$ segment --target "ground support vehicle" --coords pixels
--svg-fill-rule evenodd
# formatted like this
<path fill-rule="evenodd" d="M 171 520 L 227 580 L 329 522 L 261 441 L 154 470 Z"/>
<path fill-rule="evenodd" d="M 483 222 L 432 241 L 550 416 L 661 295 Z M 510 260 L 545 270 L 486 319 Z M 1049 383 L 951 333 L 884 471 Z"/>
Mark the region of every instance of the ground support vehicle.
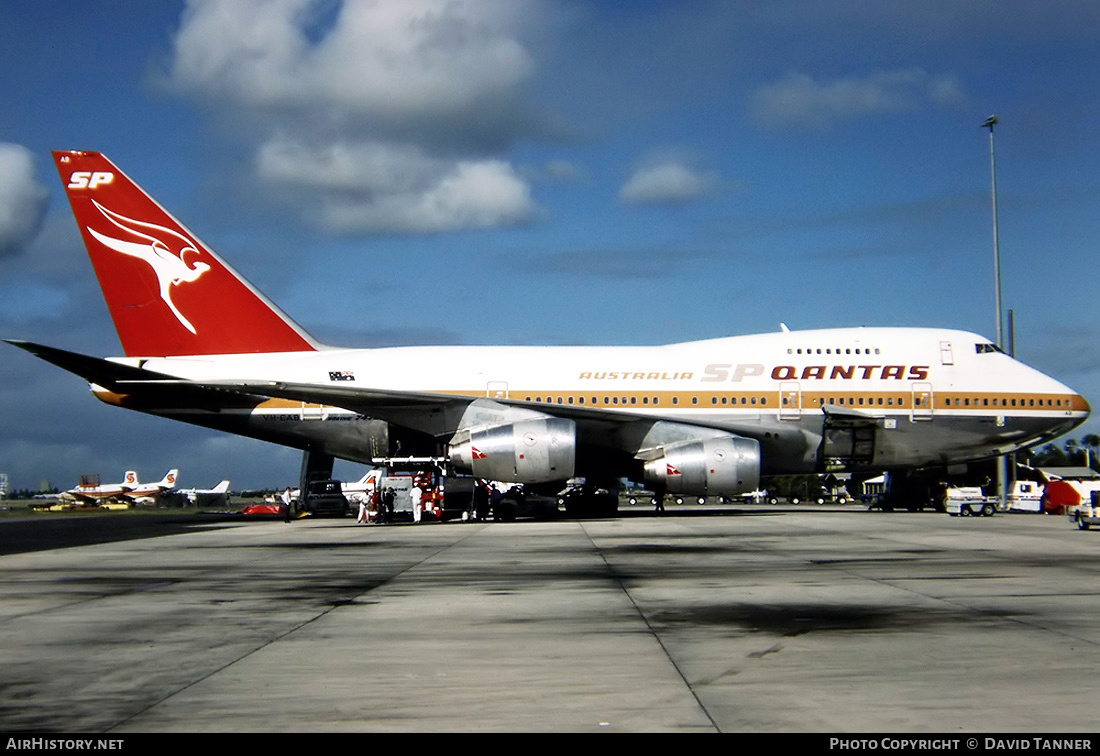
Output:
<path fill-rule="evenodd" d="M 950 516 L 993 516 L 997 510 L 997 498 L 985 496 L 980 487 L 951 487 L 947 489 L 946 510 Z"/>
<path fill-rule="evenodd" d="M 445 478 L 443 468 L 445 460 L 429 457 L 410 457 L 406 458 L 388 458 L 372 460 L 376 466 L 364 479 L 371 478 L 371 488 L 369 496 L 377 511 L 369 517 L 370 521 L 384 523 L 432 520 L 440 521 L 463 514 L 469 507 L 471 486 L 461 484 L 462 478 Z M 415 487 L 421 490 L 418 517 L 413 510 L 413 500 L 409 492 Z M 449 496 L 446 490 L 454 484 L 454 496 Z"/>
<path fill-rule="evenodd" d="M 671 497 L 672 502 L 677 505 L 681 506 L 689 502 L 703 505 L 707 503 L 707 500 L 705 496 L 695 496 L 695 497 L 678 494 Z"/>
<path fill-rule="evenodd" d="M 1079 530 L 1087 530 L 1095 526 L 1100 526 L 1100 491 L 1092 491 L 1087 499 L 1083 500 L 1080 504 L 1069 511 L 1070 520 L 1076 524 Z"/>
<path fill-rule="evenodd" d="M 786 499 L 792 505 L 808 504 L 825 505 L 845 505 L 851 503 L 851 498 L 845 495 L 820 494 L 809 498 L 797 496 L 791 496 Z M 774 496 L 766 493 L 762 499 L 772 506 L 776 506 L 783 500 L 782 497 Z M 749 503 L 759 500 L 745 497 L 743 501 Z M 872 503 L 869 508 L 876 506 Z"/>
<path fill-rule="evenodd" d="M 1006 498 L 1007 508 L 1012 511 L 1042 513 L 1042 495 L 1044 486 L 1040 482 L 1031 480 L 1016 480 L 1010 485 Z"/>
<path fill-rule="evenodd" d="M 556 501 L 555 511 L 559 505 L 564 508 L 567 516 L 574 518 L 595 518 L 615 516 L 618 510 L 618 494 L 607 488 L 596 487 L 584 484 L 578 484 L 570 486 L 558 494 Z"/>
<path fill-rule="evenodd" d="M 446 459 L 434 457 L 375 458 L 375 466 L 359 481 L 345 485 L 345 491 L 352 502 L 357 505 L 362 501 L 368 505 L 367 518 L 369 522 L 384 523 L 416 521 L 410 492 L 414 486 L 420 489 L 420 520 L 445 521 L 455 519 L 485 519 L 488 515 L 489 490 L 487 483 L 470 476 L 445 474 Z"/>
<path fill-rule="evenodd" d="M 633 490 L 627 494 L 627 503 L 632 506 L 636 505 L 640 503 L 645 503 L 651 506 L 655 505 L 656 494 L 645 490 Z M 671 495 L 666 494 L 666 501 L 667 501 L 679 506 L 688 502 L 700 504 L 706 504 L 707 500 L 705 496 L 689 496 L 681 494 Z M 565 504 L 563 497 L 559 494 L 559 503 Z M 723 499 L 723 503 L 729 503 L 729 499 Z"/>
<path fill-rule="evenodd" d="M 315 480 L 310 482 L 306 494 L 301 501 L 301 510 L 313 516 L 326 515 L 344 517 L 350 512 L 350 505 L 342 490 L 341 482 L 336 480 Z"/>
<path fill-rule="evenodd" d="M 1076 509 L 1082 504 L 1087 502 L 1091 503 L 1092 497 L 1095 493 L 1100 492 L 1100 480 L 1057 479 L 1050 481 L 1045 485 L 1041 501 L 1042 511 L 1048 514 L 1066 514 L 1073 518 Z"/>
<path fill-rule="evenodd" d="M 558 508 L 561 498 L 528 493 L 522 486 L 513 485 L 502 492 L 491 496 L 491 508 L 493 520 L 504 522 L 509 522 L 519 518 L 532 518 L 538 520 L 545 520 L 557 518 L 560 513 Z M 495 484 L 499 489 L 502 484 Z"/>

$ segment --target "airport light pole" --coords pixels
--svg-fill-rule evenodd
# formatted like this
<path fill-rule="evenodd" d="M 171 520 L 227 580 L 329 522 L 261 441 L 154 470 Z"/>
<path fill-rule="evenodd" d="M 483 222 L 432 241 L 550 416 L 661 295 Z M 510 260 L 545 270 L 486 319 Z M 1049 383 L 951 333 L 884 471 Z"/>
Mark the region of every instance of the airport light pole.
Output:
<path fill-rule="evenodd" d="M 990 155 L 992 190 L 993 236 L 994 258 L 994 291 L 996 322 L 996 343 L 999 348 L 1004 348 L 1001 270 L 999 246 L 998 223 L 994 137 L 994 127 L 1000 120 L 994 115 L 990 115 L 981 126 L 989 129 L 990 141 Z"/>
<path fill-rule="evenodd" d="M 993 225 L 994 269 L 994 292 L 996 324 L 996 343 L 999 348 L 1004 349 L 1002 290 L 1002 283 L 999 244 L 996 183 L 996 171 L 994 141 L 994 127 L 999 121 L 996 115 L 990 115 L 981 126 L 989 129 L 990 145 L 991 183 Z M 1003 510 L 1007 509 L 1007 482 L 1008 478 L 1006 468 L 1007 456 L 1001 455 L 996 459 L 997 475 L 997 494 L 999 501 L 999 509 Z"/>

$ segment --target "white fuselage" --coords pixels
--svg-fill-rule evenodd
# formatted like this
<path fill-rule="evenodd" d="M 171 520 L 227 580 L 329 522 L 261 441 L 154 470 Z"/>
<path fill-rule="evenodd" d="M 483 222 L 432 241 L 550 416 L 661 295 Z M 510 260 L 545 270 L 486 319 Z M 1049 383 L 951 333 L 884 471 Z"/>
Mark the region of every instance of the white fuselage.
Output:
<path fill-rule="evenodd" d="M 609 414 L 642 419 L 658 419 L 732 432 L 760 440 L 766 472 L 797 472 L 834 467 L 888 467 L 963 461 L 1005 452 L 1051 438 L 1084 421 L 1090 410 L 1085 400 L 1063 384 L 995 350 L 984 337 L 962 331 L 907 328 L 852 328 L 750 335 L 653 347 L 412 347 L 369 349 L 325 349 L 313 352 L 117 360 L 192 381 L 258 381 L 421 394 L 483 400 L 555 414 L 567 414 L 595 423 Z M 300 425 L 317 420 L 345 421 L 360 413 L 284 400 L 271 400 L 248 411 L 256 422 L 266 413 Z M 455 420 L 413 411 L 387 411 L 377 417 L 445 441 L 458 429 Z"/>

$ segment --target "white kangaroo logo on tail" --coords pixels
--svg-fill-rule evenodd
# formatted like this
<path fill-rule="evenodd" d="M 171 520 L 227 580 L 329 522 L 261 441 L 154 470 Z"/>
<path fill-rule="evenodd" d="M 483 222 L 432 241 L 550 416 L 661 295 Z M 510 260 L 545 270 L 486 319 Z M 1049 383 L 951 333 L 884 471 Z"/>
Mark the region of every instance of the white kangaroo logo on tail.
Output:
<path fill-rule="evenodd" d="M 106 236 L 87 226 L 88 232 L 110 249 L 142 260 L 150 265 L 158 278 L 161 299 L 165 302 L 180 323 L 192 333 L 197 335 L 197 331 L 178 309 L 171 298 L 171 287 L 195 281 L 211 268 L 208 264 L 197 260 L 190 268 L 183 258 L 188 251 L 199 254 L 193 241 L 175 231 L 161 226 L 124 217 L 107 209 L 93 200 L 93 204 L 110 222 L 128 233 L 146 240 L 146 243 L 130 242 Z M 158 232 L 162 236 L 169 236 L 179 240 L 182 245 L 177 253 L 172 251 L 162 239 L 144 233 L 138 228 Z"/>

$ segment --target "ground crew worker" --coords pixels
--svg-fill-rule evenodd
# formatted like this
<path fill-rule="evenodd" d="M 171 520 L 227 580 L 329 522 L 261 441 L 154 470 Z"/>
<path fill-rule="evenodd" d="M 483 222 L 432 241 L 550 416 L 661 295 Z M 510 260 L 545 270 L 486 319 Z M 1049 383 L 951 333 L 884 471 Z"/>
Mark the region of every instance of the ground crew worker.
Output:
<path fill-rule="evenodd" d="M 283 511 L 285 523 L 289 523 L 291 519 L 291 503 L 292 497 L 290 488 L 287 486 L 281 496 L 281 507 Z"/>
<path fill-rule="evenodd" d="M 380 521 L 387 522 L 392 519 L 395 501 L 395 492 L 392 487 L 387 486 L 383 494 L 382 501 L 382 510 L 380 514 Z"/>

